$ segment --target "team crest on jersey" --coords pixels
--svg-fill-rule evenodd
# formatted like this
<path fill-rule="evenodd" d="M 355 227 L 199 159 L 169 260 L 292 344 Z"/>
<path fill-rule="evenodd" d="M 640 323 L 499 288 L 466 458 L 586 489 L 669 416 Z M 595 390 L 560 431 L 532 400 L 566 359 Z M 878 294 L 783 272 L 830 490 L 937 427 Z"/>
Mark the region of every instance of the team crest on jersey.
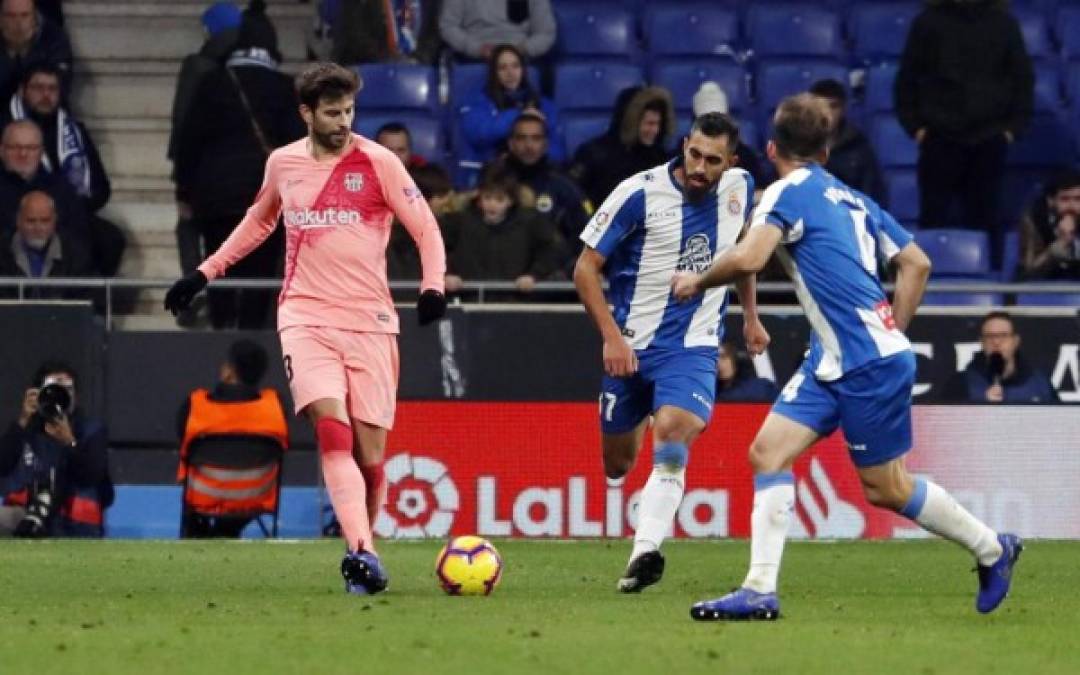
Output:
<path fill-rule="evenodd" d="M 346 173 L 344 179 L 344 185 L 347 191 L 352 192 L 358 192 L 362 190 L 364 181 L 362 173 Z"/>
<path fill-rule="evenodd" d="M 734 192 L 729 195 L 727 205 L 727 209 L 730 215 L 735 216 L 739 215 L 742 211 L 742 205 L 740 200 Z"/>
<path fill-rule="evenodd" d="M 680 256 L 677 268 L 678 272 L 692 272 L 698 274 L 704 273 L 712 263 L 712 253 L 710 249 L 708 236 L 703 234 L 695 234 L 688 239 Z"/>

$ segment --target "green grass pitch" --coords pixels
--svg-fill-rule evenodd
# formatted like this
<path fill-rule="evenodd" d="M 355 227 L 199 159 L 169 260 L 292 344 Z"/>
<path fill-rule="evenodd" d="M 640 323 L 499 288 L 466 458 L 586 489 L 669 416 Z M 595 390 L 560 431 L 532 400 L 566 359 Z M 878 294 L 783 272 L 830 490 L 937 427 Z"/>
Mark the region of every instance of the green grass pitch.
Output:
<path fill-rule="evenodd" d="M 444 597 L 433 578 L 433 560 L 442 542 L 382 543 L 381 552 L 393 578 L 388 593 L 369 598 L 344 595 L 338 571 L 340 544 L 333 542 L 7 542 L 0 543 L 0 673 L 131 673 L 368 673 L 372 674 L 599 673 L 603 675 L 709 673 L 896 673 L 907 675 L 950 673 L 1080 673 L 1080 542 L 1030 542 L 1019 564 L 1011 597 L 992 616 L 977 615 L 972 607 L 976 582 L 967 554 L 942 541 L 822 543 L 790 543 L 786 551 L 781 595 L 783 618 L 776 623 L 698 624 L 687 618 L 691 602 L 725 592 L 742 578 L 749 550 L 745 541 L 667 543 L 667 574 L 661 583 L 636 596 L 621 596 L 613 590 L 629 549 L 629 542 L 495 542 L 506 562 L 504 581 L 490 598 Z"/>

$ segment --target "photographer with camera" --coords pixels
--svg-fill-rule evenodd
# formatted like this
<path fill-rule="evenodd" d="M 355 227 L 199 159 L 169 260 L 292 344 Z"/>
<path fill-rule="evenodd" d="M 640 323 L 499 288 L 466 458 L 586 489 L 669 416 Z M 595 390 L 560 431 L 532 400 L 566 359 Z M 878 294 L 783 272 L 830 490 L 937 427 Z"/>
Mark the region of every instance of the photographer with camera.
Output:
<path fill-rule="evenodd" d="M 945 396 L 946 400 L 959 403 L 1000 403 L 1021 404 L 1025 403 L 1044 404 L 1057 403 L 1059 399 L 1053 386 L 1046 374 L 1030 365 L 1019 352 L 1021 340 L 1010 314 L 1004 311 L 991 311 L 982 319 L 980 339 L 982 348 L 963 371 L 957 373 L 947 385 Z"/>
<path fill-rule="evenodd" d="M 112 503 L 113 491 L 108 469 L 106 428 L 102 422 L 85 417 L 76 405 L 76 374 L 72 367 L 62 362 L 52 361 L 42 364 L 35 375 L 32 387 L 26 390 L 18 417 L 0 438 L 0 485 L 4 486 L 3 504 L 0 508 L 0 536 L 35 537 L 63 536 L 98 537 L 103 536 L 103 511 Z"/>

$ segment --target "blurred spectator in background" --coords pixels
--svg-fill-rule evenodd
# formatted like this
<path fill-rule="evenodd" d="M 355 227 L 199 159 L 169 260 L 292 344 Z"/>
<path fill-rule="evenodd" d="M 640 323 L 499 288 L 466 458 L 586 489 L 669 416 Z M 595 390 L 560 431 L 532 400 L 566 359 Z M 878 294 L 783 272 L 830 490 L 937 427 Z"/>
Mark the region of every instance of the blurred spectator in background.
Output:
<path fill-rule="evenodd" d="M 94 271 L 89 256 L 77 239 L 65 237 L 57 231 L 57 212 L 52 198 L 42 191 L 31 191 L 22 197 L 17 214 L 15 231 L 0 239 L 0 276 L 31 278 L 68 278 L 94 276 Z M 31 287 L 24 290 L 23 297 L 34 299 L 78 298 L 88 295 L 70 289 L 39 287 Z"/>
<path fill-rule="evenodd" d="M 731 402 L 756 402 L 773 403 L 780 392 L 773 381 L 757 376 L 753 364 L 745 352 L 738 350 L 734 343 L 727 341 L 722 344 L 717 364 L 716 400 Z"/>
<path fill-rule="evenodd" d="M 47 63 L 53 65 L 61 75 L 65 100 L 70 91 L 73 55 L 69 40 L 62 28 L 42 18 L 35 8 L 34 0 L 0 0 L 0 100 L 6 101 L 15 91 L 21 81 L 25 68 L 38 63 Z"/>
<path fill-rule="evenodd" d="M 707 113 L 716 113 L 729 114 L 729 105 L 727 96 L 718 83 L 711 81 L 705 81 L 692 98 L 692 108 L 695 119 Z M 755 192 L 755 200 L 769 183 L 771 175 L 765 173 L 757 151 L 745 142 L 741 135 L 736 150 L 737 161 L 735 166 L 744 169 L 754 178 Z M 676 155 L 680 155 L 682 151 L 681 146 L 674 148 Z"/>
<path fill-rule="evenodd" d="M 36 0 L 36 6 L 38 11 L 43 17 L 57 26 L 63 27 L 65 22 L 63 13 L 62 0 Z"/>
<path fill-rule="evenodd" d="M 927 0 L 925 9 L 911 24 L 895 83 L 895 107 L 900 124 L 919 143 L 918 180 L 920 195 L 920 228 L 950 227 L 950 208 L 955 198 L 962 203 L 961 226 L 997 232 L 1001 186 L 1008 144 L 1025 129 L 1033 110 L 1033 69 L 1018 23 L 1001 0 Z"/>
<path fill-rule="evenodd" d="M 530 293 L 537 282 L 545 279 L 557 269 L 559 248 L 553 223 L 534 209 L 522 204 L 518 182 L 498 163 L 492 163 L 483 170 L 473 204 L 463 211 L 445 216 L 440 222 L 447 251 L 447 269 L 446 288 L 448 293 L 459 291 L 464 280 L 512 280 L 520 293 Z"/>
<path fill-rule="evenodd" d="M 560 268 L 569 274 L 582 246 L 579 237 L 589 219 L 592 208 L 577 185 L 566 176 L 557 170 L 548 157 L 548 135 L 547 126 L 543 118 L 527 113 L 516 118 L 511 130 L 504 167 L 521 185 L 531 190 L 535 209 L 553 223 L 560 238 L 562 246 Z"/>
<path fill-rule="evenodd" d="M 411 137 L 409 130 L 405 125 L 399 122 L 389 122 L 380 127 L 376 132 L 374 140 L 394 153 L 401 161 L 407 170 L 411 170 L 427 164 L 427 159 L 412 152 Z"/>
<path fill-rule="evenodd" d="M 520 52 L 534 59 L 546 55 L 555 42 L 557 25 L 549 0 L 444 0 L 439 22 L 439 30 L 444 41 L 460 56 L 472 59 L 490 60 L 498 45 L 512 45 Z"/>
<path fill-rule="evenodd" d="M 114 492 L 108 469 L 108 439 L 104 423 L 85 415 L 78 406 L 76 373 L 70 365 L 57 361 L 50 361 L 41 365 L 34 377 L 32 386 L 24 394 L 18 417 L 0 438 L 0 481 L 6 486 L 3 504 L 0 508 L 0 536 L 51 537 L 100 537 L 104 535 L 103 512 L 113 502 Z"/>
<path fill-rule="evenodd" d="M 849 120 L 847 114 L 847 91 L 842 83 L 834 79 L 817 80 L 810 88 L 809 92 L 824 100 L 830 113 L 831 132 L 828 161 L 825 166 L 826 170 L 850 187 L 857 189 L 880 204 L 888 204 L 883 176 L 875 153 L 866 135 Z"/>
<path fill-rule="evenodd" d="M 193 221 L 202 235 L 206 252 L 216 250 L 240 221 L 261 186 L 266 160 L 272 150 L 302 137 L 305 131 L 298 113 L 298 103 L 291 78 L 280 71 L 276 33 L 264 13 L 265 3 L 255 0 L 244 14 L 235 47 L 224 66 L 203 75 L 177 145 L 176 170 L 177 190 L 189 199 Z M 211 324 L 216 328 L 259 329 L 270 324 L 276 291 L 240 291 L 210 290 L 208 296 Z M 267 240 L 230 270 L 230 278 L 269 278 L 277 276 L 283 253 L 283 228 L 277 228 Z"/>
<path fill-rule="evenodd" d="M 982 319 L 980 337 L 982 349 L 974 355 L 972 361 L 947 384 L 945 397 L 950 401 L 964 403 L 1058 403 L 1058 397 L 1048 377 L 1042 372 L 1030 366 L 1020 353 L 1021 338 L 1016 331 L 1012 316 L 1004 311 L 992 311 Z"/>
<path fill-rule="evenodd" d="M 559 127 L 558 110 L 553 102 L 541 96 L 538 89 L 529 80 L 522 52 L 516 47 L 503 43 L 493 49 L 489 60 L 486 84 L 483 90 L 472 95 L 458 111 L 463 134 L 471 148 L 473 156 L 481 161 L 491 160 L 504 148 L 514 122 L 521 114 L 530 114 L 542 118 L 551 130 Z M 561 141 L 551 144 L 550 153 L 553 160 L 557 162 L 563 161 L 565 154 Z"/>
<path fill-rule="evenodd" d="M 52 174 L 65 179 L 82 200 L 92 245 L 91 258 L 102 275 L 110 277 L 116 276 L 127 241 L 120 227 L 97 214 L 108 203 L 111 193 L 111 185 L 97 149 L 85 125 L 77 120 L 60 103 L 60 76 L 53 65 L 41 63 L 27 67 L 20 89 L 12 96 L 8 112 L 13 120 L 30 119 L 38 125 L 43 135 L 42 165 Z"/>
<path fill-rule="evenodd" d="M 330 49 L 320 45 L 313 48 L 316 54 L 344 65 L 377 62 L 400 62 L 434 64 L 441 45 L 438 27 L 440 5 L 439 0 L 324 0 L 319 9 L 323 31 L 316 27 L 316 33 L 329 37 Z"/>
<path fill-rule="evenodd" d="M 167 157 L 175 166 L 171 178 L 176 182 L 175 164 L 178 158 L 180 140 L 184 134 L 184 128 L 196 99 L 197 92 L 204 77 L 222 67 L 235 46 L 242 17 L 240 8 L 231 2 L 216 2 L 208 7 L 201 16 L 201 22 L 207 37 L 198 52 L 186 56 L 182 62 L 172 105 L 170 134 L 168 144 Z M 191 198 L 177 185 L 176 195 L 177 211 L 176 235 L 180 266 L 183 275 L 191 274 L 205 256 L 202 248 L 200 232 L 192 217 Z M 198 297 L 192 307 L 180 314 L 177 321 L 183 325 L 190 325 L 195 322 L 203 297 Z"/>
<path fill-rule="evenodd" d="M 190 502 L 187 506 L 197 510 L 200 514 L 191 514 L 185 519 L 183 537 L 239 537 L 243 529 L 252 519 L 250 512 L 258 505 L 268 506 L 262 510 L 271 511 L 277 498 L 273 468 L 266 468 L 268 484 L 262 493 L 231 498 L 222 496 L 232 490 L 251 492 L 252 483 L 258 483 L 259 479 L 250 475 L 250 470 L 237 472 L 244 475 L 229 479 L 227 468 L 216 469 L 212 477 L 202 476 L 199 468 L 188 465 L 188 451 L 191 444 L 204 436 L 234 437 L 233 451 L 238 455 L 245 452 L 245 441 L 253 437 L 269 437 L 285 448 L 288 444 L 288 432 L 284 408 L 275 390 L 271 388 L 258 388 L 268 366 L 268 354 L 262 346 L 250 340 L 239 340 L 230 346 L 227 357 L 220 367 L 218 381 L 212 389 L 197 388 L 182 405 L 177 416 L 177 429 L 181 445 L 177 477 L 182 483 L 191 470 L 200 480 L 194 481 L 187 496 Z M 212 481 L 215 488 L 212 495 L 200 490 L 199 481 L 205 484 Z"/>
<path fill-rule="evenodd" d="M 1080 215 L 1080 172 L 1069 169 L 1056 176 L 1046 193 L 1035 200 L 1023 216 L 1020 229 L 1021 265 L 1020 276 L 1025 279 L 1080 280 L 1080 236 L 1077 232 L 1078 219 Z"/>
<path fill-rule="evenodd" d="M 451 180 L 445 169 L 436 164 L 427 164 L 410 169 L 410 174 L 422 195 L 427 201 L 434 215 L 439 219 L 463 208 L 462 197 L 454 192 Z M 386 252 L 388 279 L 393 280 L 421 280 L 421 263 L 416 243 L 401 224 L 395 220 Z"/>
<path fill-rule="evenodd" d="M 621 181 L 631 176 L 664 163 L 670 158 L 666 143 L 675 130 L 675 114 L 670 91 L 660 87 L 631 87 L 622 91 L 617 98 L 608 132 L 588 141 L 578 148 L 569 171 L 570 177 L 576 181 L 592 204 L 600 205 Z"/>
<path fill-rule="evenodd" d="M 0 142 L 0 157 L 4 170 L 0 174 L 0 231 L 8 231 L 14 228 L 15 220 L 23 196 L 32 191 L 39 190 L 45 192 L 53 199 L 58 217 L 58 230 L 67 238 L 75 240 L 87 251 L 91 250 L 91 238 L 82 201 L 63 177 L 50 173 L 43 165 L 43 138 L 39 127 L 32 120 L 19 120 L 10 123 L 5 127 Z"/>

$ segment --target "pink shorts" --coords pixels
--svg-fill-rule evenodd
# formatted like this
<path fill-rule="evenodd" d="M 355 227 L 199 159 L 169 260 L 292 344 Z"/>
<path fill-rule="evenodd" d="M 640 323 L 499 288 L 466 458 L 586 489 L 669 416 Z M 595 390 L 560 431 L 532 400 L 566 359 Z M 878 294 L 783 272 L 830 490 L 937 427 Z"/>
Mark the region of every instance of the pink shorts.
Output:
<path fill-rule="evenodd" d="M 297 414 L 312 402 L 326 398 L 344 401 L 350 417 L 390 430 L 394 422 L 399 371 L 398 336 L 391 334 L 352 331 L 327 327 L 293 326 L 280 331 L 280 336 L 285 368 Z"/>

